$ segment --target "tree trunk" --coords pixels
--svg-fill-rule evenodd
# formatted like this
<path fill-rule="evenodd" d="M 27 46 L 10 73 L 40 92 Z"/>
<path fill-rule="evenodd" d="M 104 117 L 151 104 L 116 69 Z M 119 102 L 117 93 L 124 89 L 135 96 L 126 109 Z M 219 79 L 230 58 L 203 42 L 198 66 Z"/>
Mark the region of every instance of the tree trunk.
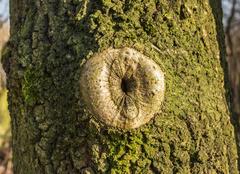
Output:
<path fill-rule="evenodd" d="M 200 1 L 138 0 L 134 1 L 128 0 L 121 1 L 113 0 L 67 0 L 63 1 L 51 0 L 32 1 L 28 0 L 11 0 L 11 39 L 9 43 L 9 50 L 5 52 L 5 61 L 4 66 L 8 76 L 9 100 L 13 140 L 13 156 L 14 170 L 16 174 L 71 173 L 201 173 L 238 173 L 237 164 L 237 151 L 233 120 L 230 115 L 230 95 L 226 73 L 226 68 L 223 33 L 221 21 L 222 14 L 220 1 Z M 133 48 L 156 62 L 163 72 L 165 77 L 165 86 L 164 101 L 155 116 L 146 124 L 134 129 L 121 129 L 107 126 L 96 117 L 89 113 L 81 97 L 80 80 L 82 64 L 96 53 L 100 53 L 109 48 L 122 48 L 125 47 Z"/>

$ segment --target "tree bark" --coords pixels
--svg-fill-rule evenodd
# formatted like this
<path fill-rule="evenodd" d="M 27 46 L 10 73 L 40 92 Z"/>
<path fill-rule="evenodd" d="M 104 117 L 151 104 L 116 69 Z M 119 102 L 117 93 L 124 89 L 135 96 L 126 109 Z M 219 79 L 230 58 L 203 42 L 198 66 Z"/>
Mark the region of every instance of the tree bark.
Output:
<path fill-rule="evenodd" d="M 69 173 L 193 173 L 238 173 L 237 164 L 238 159 L 234 129 L 234 123 L 230 113 L 230 93 L 228 85 L 224 46 L 223 32 L 221 21 L 222 14 L 220 1 L 200 1 L 138 0 L 134 1 L 128 0 L 121 1 L 111 0 L 68 0 L 64 1 L 50 0 L 33 1 L 25 0 L 11 0 L 10 6 L 11 20 L 11 39 L 8 45 L 9 49 L 5 54 L 5 67 L 8 77 L 9 99 L 9 107 L 12 119 L 13 151 L 14 172 L 18 174 Z M 111 47 L 116 48 L 129 47 L 137 50 L 155 61 L 165 74 L 165 83 L 166 87 L 164 101 L 159 111 L 150 122 L 136 129 L 124 130 L 106 126 L 89 113 L 81 98 L 79 80 L 82 64 L 94 54 L 100 52 Z"/>

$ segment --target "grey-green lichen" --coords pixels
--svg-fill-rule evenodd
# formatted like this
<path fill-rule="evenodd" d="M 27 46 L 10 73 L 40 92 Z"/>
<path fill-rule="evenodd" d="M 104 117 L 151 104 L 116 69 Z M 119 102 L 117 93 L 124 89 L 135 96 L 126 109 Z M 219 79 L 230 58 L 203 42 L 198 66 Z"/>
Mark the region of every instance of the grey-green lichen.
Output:
<path fill-rule="evenodd" d="M 139 52 L 131 48 L 113 49 L 110 48 L 100 53 L 95 55 L 86 62 L 81 70 L 80 83 L 80 88 L 83 99 L 89 108 L 98 119 L 110 126 L 126 129 L 136 128 L 148 122 L 159 110 L 164 97 L 164 75 L 160 68 L 156 63 Z"/>

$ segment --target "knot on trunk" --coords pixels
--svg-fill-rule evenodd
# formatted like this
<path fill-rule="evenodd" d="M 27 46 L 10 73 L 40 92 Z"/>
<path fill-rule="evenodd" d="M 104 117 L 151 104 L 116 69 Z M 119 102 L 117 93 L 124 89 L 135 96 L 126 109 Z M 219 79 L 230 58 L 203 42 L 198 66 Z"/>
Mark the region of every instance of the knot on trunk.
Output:
<path fill-rule="evenodd" d="M 91 113 L 96 116 L 97 119 L 110 126 L 126 129 L 136 128 L 148 122 L 159 110 L 164 97 L 164 75 L 159 66 L 152 60 L 141 53 L 131 48 L 114 49 L 110 48 L 100 53 L 96 54 L 83 65 L 80 78 L 80 88 L 83 99 Z"/>

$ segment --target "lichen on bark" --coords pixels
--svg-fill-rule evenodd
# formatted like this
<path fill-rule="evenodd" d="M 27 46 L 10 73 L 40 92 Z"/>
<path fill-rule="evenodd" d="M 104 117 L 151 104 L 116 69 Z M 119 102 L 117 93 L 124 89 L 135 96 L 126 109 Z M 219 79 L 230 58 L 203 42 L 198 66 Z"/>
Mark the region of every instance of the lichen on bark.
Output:
<path fill-rule="evenodd" d="M 229 93 L 224 86 L 224 76 L 225 67 L 221 67 L 220 48 L 216 36 L 224 33 L 217 33 L 215 21 L 221 29 L 221 25 L 217 21 L 221 20 L 214 6 L 220 5 L 212 1 L 168 1 L 142 0 L 130 1 L 90 0 L 78 1 L 72 0 L 60 1 L 54 0 L 46 1 L 11 0 L 11 39 L 9 45 L 11 50 L 8 59 L 10 68 L 6 67 L 8 76 L 9 104 L 12 120 L 14 167 L 16 173 L 84 173 L 224 173 L 237 173 L 237 157 L 233 125 L 230 121 L 229 110 L 227 105 Z M 166 89 L 165 96 L 161 111 L 147 124 L 135 130 L 124 131 L 113 128 L 107 128 L 88 113 L 80 97 L 79 78 L 82 64 L 95 53 L 102 51 L 110 47 L 117 48 L 130 47 L 140 51 L 155 61 L 161 68 L 165 74 Z"/>

